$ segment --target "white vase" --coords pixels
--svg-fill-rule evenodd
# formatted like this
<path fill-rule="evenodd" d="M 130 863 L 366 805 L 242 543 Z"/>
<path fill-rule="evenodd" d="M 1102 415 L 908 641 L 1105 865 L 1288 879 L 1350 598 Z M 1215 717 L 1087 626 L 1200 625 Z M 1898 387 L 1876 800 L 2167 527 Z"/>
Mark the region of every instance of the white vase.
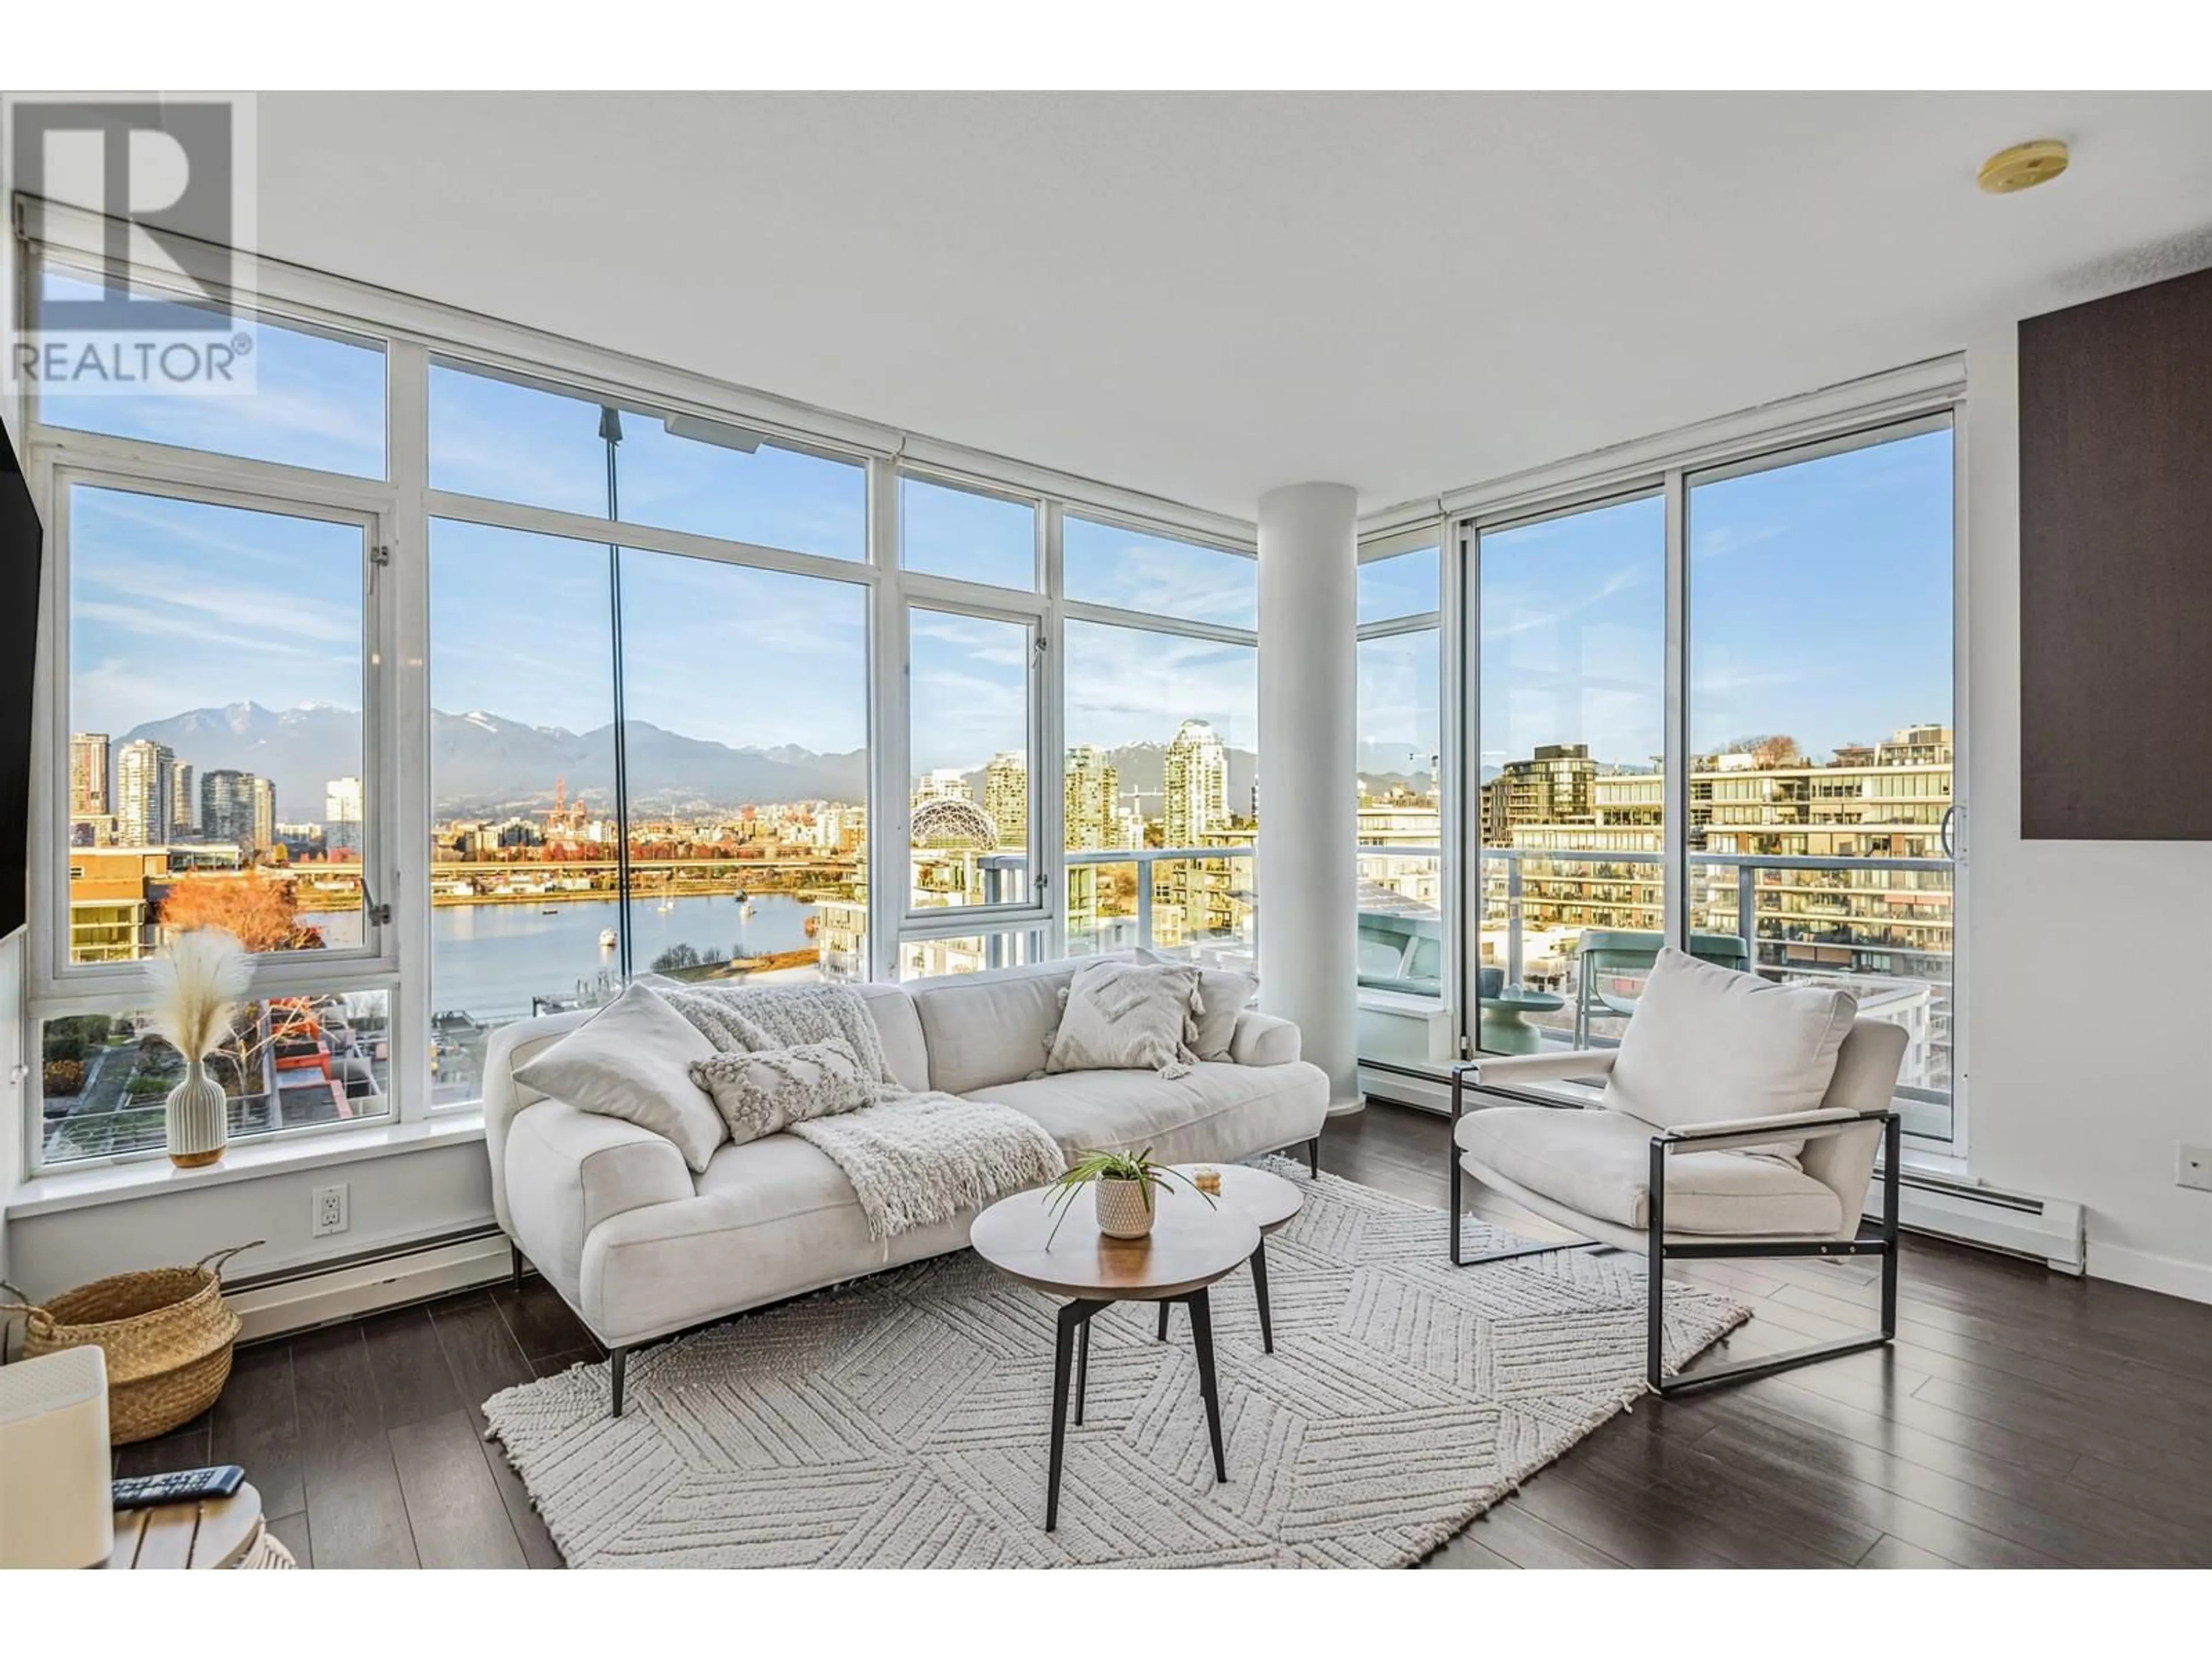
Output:
<path fill-rule="evenodd" d="M 201 1059 L 189 1060 L 184 1079 L 167 1096 L 166 1104 L 166 1148 L 174 1166 L 196 1169 L 219 1162 L 227 1144 L 228 1102 L 224 1090 L 207 1072 Z"/>
<path fill-rule="evenodd" d="M 1120 1178 L 1103 1177 L 1093 1182 L 1095 1215 L 1100 1233 L 1115 1238 L 1136 1238 L 1147 1237 L 1152 1229 L 1157 1198 L 1147 1203 L 1146 1182 Z"/>

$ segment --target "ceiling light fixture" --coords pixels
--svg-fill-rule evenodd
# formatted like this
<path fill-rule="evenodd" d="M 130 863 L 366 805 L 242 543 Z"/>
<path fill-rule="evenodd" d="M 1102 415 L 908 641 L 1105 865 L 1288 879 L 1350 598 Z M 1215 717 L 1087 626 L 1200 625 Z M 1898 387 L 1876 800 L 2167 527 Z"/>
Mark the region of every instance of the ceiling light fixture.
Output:
<path fill-rule="evenodd" d="M 1987 194 L 2007 194 L 2026 190 L 2049 181 L 2066 171 L 2070 159 L 2068 146 L 2060 139 L 2039 139 L 2011 146 L 1990 157 L 1978 171 L 1978 186 Z"/>

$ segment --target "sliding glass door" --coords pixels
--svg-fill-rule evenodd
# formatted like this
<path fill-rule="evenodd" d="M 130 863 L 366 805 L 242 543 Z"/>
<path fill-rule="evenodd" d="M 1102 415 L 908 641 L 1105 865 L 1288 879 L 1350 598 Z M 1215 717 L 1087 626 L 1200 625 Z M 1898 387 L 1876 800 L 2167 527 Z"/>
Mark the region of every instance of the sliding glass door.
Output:
<path fill-rule="evenodd" d="M 1951 1139 L 1954 1010 L 1953 432 L 1946 420 L 1884 429 L 1687 478 L 1689 921 L 1694 929 L 1743 941 L 1755 970 L 1771 980 L 1843 983 L 1857 996 L 1861 1015 L 1903 1026 L 1910 1036 L 1899 1088 L 1912 1133 Z"/>
<path fill-rule="evenodd" d="M 1933 1143 L 1955 1140 L 1956 991 L 1954 466 L 1950 414 L 1943 411 L 1701 467 L 1656 469 L 1644 485 L 1541 514 L 1462 521 L 1467 578 L 1468 766 L 1476 769 L 1463 836 L 1472 872 L 1462 1024 L 1469 1053 L 1529 1053 L 1617 1043 L 1662 945 L 1777 981 L 1841 984 L 1857 996 L 1862 1016 L 1899 1024 L 1910 1036 L 1899 1095 L 1910 1133 Z"/>
<path fill-rule="evenodd" d="M 1481 1052 L 1516 1053 L 1613 1041 L 1665 934 L 1664 833 L 1666 552 L 1664 500 L 1655 493 L 1480 531 L 1475 544 L 1480 751 L 1480 818 L 1468 826 L 1476 853 L 1481 924 L 1469 967 L 1478 1016 L 1470 1040 Z"/>

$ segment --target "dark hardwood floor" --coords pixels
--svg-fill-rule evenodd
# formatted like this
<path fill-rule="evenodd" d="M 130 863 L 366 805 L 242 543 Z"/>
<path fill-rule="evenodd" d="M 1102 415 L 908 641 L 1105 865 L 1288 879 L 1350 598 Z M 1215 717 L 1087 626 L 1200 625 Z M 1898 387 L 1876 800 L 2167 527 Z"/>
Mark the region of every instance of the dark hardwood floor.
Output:
<path fill-rule="evenodd" d="M 1431 1559 L 1441 1567 L 2212 1565 L 2212 1309 L 1917 1238 L 1904 1256 L 1900 1336 L 1894 1347 L 1703 1395 L 1639 1402 L 1540 1473 Z M 261 1492 L 272 1528 L 306 1566 L 561 1566 L 560 1556 L 503 1455 L 484 1438 L 480 1403 L 497 1390 L 604 1352 L 549 1288 L 534 1278 L 240 1349 L 231 1381 L 214 1410 L 173 1435 L 119 1451 L 120 1474 L 238 1462 Z M 1784 1348 L 1872 1322 L 1876 1291 L 1870 1265 L 1812 1261 L 1679 1265 L 1754 1310 L 1722 1352 L 1732 1356 Z M 1322 1145 L 1325 1169 L 1419 1202 L 1444 1204 L 1447 1124 L 1432 1115 L 1378 1104 L 1332 1127 Z M 1498 1224 L 1542 1237 L 1554 1229 L 1486 1197 L 1480 1209 Z"/>

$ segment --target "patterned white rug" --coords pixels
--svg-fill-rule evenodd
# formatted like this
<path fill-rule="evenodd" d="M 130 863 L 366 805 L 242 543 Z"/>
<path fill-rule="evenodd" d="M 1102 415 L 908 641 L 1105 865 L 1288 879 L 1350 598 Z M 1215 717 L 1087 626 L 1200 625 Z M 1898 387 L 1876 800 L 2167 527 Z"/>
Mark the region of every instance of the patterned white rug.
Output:
<path fill-rule="evenodd" d="M 1215 1485 L 1185 1312 L 1159 1344 L 1152 1304 L 1108 1309 L 1093 1322 L 1086 1422 L 1069 1429 L 1058 1530 L 1042 1531 L 1055 1304 L 963 1253 L 731 1322 L 631 1356 L 624 1417 L 610 1418 L 608 1366 L 589 1364 L 497 1395 L 484 1409 L 571 1566 L 1388 1566 L 1413 1563 L 1643 1393 L 1644 1278 L 1640 1259 L 1576 1252 L 1457 1269 L 1445 1257 L 1446 1214 L 1329 1176 L 1298 1174 L 1307 1196 L 1301 1215 L 1267 1242 L 1276 1352 L 1262 1353 L 1249 1276 L 1240 1270 L 1211 1291 L 1230 1484 Z M 1690 1286 L 1669 1286 L 1665 1353 L 1677 1368 L 1747 1318 L 1746 1310 Z M 1508 1236 L 1473 1225 L 1469 1252 L 1510 1247 Z"/>

